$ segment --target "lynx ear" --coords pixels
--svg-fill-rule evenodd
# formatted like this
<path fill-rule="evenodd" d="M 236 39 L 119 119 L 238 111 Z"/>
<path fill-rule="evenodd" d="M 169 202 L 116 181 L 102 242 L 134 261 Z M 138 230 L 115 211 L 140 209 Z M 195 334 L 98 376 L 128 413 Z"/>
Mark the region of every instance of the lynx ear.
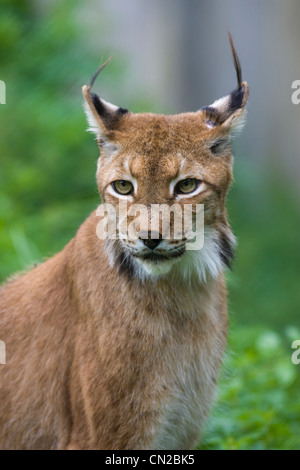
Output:
<path fill-rule="evenodd" d="M 249 87 L 247 83 L 242 81 L 242 75 L 240 62 L 230 33 L 228 34 L 236 72 L 238 85 L 236 89 L 226 96 L 217 100 L 209 106 L 201 108 L 202 117 L 208 129 L 218 128 L 226 132 L 231 132 L 240 129 L 244 122 L 245 109 L 244 109 L 247 102 L 249 91 Z"/>
<path fill-rule="evenodd" d="M 102 145 L 114 140 L 114 133 L 119 127 L 123 116 L 129 112 L 128 110 L 114 105 L 107 102 L 91 91 L 95 81 L 99 74 L 104 69 L 111 59 L 108 59 L 94 74 L 88 86 L 84 85 L 82 89 L 85 101 L 84 106 L 89 126 L 88 131 L 92 132 L 96 135 L 98 143 Z"/>

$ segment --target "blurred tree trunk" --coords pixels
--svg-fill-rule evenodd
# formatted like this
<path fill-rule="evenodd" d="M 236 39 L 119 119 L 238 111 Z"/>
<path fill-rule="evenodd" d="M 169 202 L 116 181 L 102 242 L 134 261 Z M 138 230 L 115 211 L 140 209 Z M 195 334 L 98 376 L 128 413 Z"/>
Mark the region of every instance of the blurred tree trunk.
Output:
<path fill-rule="evenodd" d="M 157 103 L 156 111 L 179 112 L 197 109 L 230 92 L 237 84 L 226 31 L 231 30 L 241 61 L 244 79 L 250 83 L 250 97 L 248 109 L 248 120 L 246 130 L 237 141 L 237 147 L 243 149 L 243 154 L 249 161 L 258 163 L 270 160 L 272 169 L 277 166 L 282 169 L 300 195 L 299 177 L 300 173 L 299 149 L 300 145 L 300 108 L 291 103 L 291 83 L 300 77 L 300 58 L 298 51 L 300 40 L 299 20 L 300 16 L 300 2 L 296 0 L 254 0 L 250 2 L 245 0 L 154 0 L 150 2 L 146 0 L 102 0 L 97 6 L 99 14 L 104 10 L 111 16 L 114 27 L 107 35 L 107 44 L 124 54 L 128 59 L 131 69 L 119 92 L 130 99 L 140 90 Z"/>

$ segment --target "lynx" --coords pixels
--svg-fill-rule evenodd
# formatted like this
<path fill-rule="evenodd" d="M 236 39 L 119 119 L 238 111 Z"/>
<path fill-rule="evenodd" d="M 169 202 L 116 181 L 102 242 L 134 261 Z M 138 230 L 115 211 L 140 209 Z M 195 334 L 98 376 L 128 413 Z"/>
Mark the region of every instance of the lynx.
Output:
<path fill-rule="evenodd" d="M 193 449 L 196 445 L 213 400 L 227 337 L 227 312 L 224 273 L 233 260 L 235 241 L 226 217 L 226 197 L 232 178 L 231 138 L 242 122 L 248 95 L 248 84 L 242 80 L 240 63 L 230 36 L 238 84 L 233 92 L 198 111 L 175 115 L 135 114 L 107 102 L 92 91 L 95 79 L 105 66 L 100 67 L 88 86 L 83 87 L 84 103 L 90 130 L 95 133 L 100 152 L 97 173 L 97 184 L 102 202 L 116 207 L 125 200 L 129 211 L 135 203 L 147 208 L 153 205 L 204 205 L 204 246 L 199 250 L 186 250 L 187 238 L 176 239 L 163 237 L 160 220 L 153 233 L 142 220 L 137 228 L 138 237 L 123 236 L 103 239 L 97 235 L 97 227 L 102 218 L 94 211 L 62 251 L 26 273 L 12 278 L 0 288 L 0 337 L 6 347 L 6 364 L 0 365 L 0 448 L 8 449 Z"/>

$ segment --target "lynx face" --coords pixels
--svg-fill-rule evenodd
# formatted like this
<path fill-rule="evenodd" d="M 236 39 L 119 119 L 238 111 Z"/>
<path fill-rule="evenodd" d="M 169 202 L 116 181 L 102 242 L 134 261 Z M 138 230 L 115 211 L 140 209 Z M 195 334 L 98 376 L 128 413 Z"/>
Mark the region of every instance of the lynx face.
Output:
<path fill-rule="evenodd" d="M 97 180 L 99 191 L 103 201 L 119 208 L 120 202 L 127 206 L 126 228 L 123 222 L 124 211 L 118 211 L 117 240 L 107 240 L 106 245 L 111 265 L 118 265 L 121 270 L 144 279 L 150 276 L 154 278 L 169 274 L 189 277 L 196 275 L 204 281 L 210 276 L 217 277 L 224 267 L 229 266 L 234 253 L 234 238 L 227 222 L 225 205 L 226 197 L 232 178 L 232 168 L 233 158 L 230 151 L 231 134 L 241 122 L 248 94 L 247 82 L 241 82 L 239 65 L 236 61 L 239 83 L 238 88 L 227 96 L 196 112 L 170 116 L 149 114 L 135 114 L 106 102 L 90 91 L 95 77 L 89 87 L 84 87 L 85 107 L 91 131 L 96 134 L 101 153 L 98 163 Z M 152 205 L 163 205 L 167 209 L 175 207 L 183 213 L 187 205 L 192 205 L 191 225 L 194 226 L 198 205 L 204 205 L 204 246 L 197 250 L 186 250 L 188 240 L 183 229 L 180 237 L 175 230 L 175 215 L 172 211 L 166 226 L 163 216 L 153 221 Z M 144 208 L 136 224 L 133 220 L 133 209 L 137 207 Z M 129 224 L 134 225 L 135 237 L 127 229 Z"/>

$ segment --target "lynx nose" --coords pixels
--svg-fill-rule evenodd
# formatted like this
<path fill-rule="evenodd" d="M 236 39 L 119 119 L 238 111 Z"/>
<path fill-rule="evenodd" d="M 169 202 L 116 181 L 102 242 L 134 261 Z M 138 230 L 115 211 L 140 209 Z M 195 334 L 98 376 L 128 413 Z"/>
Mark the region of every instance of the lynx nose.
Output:
<path fill-rule="evenodd" d="M 149 231 L 150 232 L 140 232 L 139 237 L 143 242 L 145 246 L 152 250 L 153 250 L 159 245 L 162 240 L 162 235 L 157 232 L 153 232 Z M 151 237 L 152 235 L 152 239 Z"/>

